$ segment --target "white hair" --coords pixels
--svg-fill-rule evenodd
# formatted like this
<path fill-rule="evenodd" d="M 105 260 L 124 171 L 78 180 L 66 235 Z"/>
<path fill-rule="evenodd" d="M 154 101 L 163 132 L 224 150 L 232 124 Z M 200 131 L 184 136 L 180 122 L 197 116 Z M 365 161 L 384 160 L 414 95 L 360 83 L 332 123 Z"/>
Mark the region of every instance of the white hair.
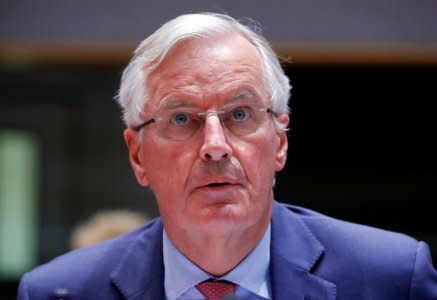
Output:
<path fill-rule="evenodd" d="M 228 15 L 213 13 L 195 13 L 182 15 L 171 20 L 163 25 L 151 35 L 141 42 L 123 73 L 120 86 L 119 92 L 116 98 L 122 107 L 124 123 L 129 127 L 135 127 L 142 123 L 141 112 L 150 97 L 147 84 L 147 76 L 158 67 L 172 48 L 181 41 L 196 38 L 211 38 L 218 34 L 229 33 L 237 33 L 244 37 L 256 47 L 261 57 L 265 83 L 272 102 L 272 110 L 280 114 L 289 114 L 288 102 L 291 88 L 288 78 L 283 71 L 276 55 L 266 39 L 257 32 L 259 27 L 255 25 L 253 29 L 241 23 Z"/>

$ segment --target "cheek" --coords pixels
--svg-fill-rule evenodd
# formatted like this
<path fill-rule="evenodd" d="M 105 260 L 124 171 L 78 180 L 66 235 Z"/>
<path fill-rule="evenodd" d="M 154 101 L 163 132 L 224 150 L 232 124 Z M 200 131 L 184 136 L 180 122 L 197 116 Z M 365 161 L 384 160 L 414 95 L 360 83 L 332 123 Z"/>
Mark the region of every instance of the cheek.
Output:
<path fill-rule="evenodd" d="M 187 146 L 183 143 L 176 144 L 165 141 L 158 142 L 154 141 L 144 147 L 144 166 L 149 177 L 150 184 L 153 190 L 154 186 L 156 191 L 167 191 L 182 186 L 186 181 L 187 175 L 191 169 L 190 165 L 194 157 L 193 151 L 188 151 Z M 166 186 L 167 188 L 162 189 L 157 189 L 157 187 L 161 187 Z"/>
<path fill-rule="evenodd" d="M 261 186 L 273 179 L 275 171 L 275 157 L 276 141 L 270 137 L 264 137 L 256 143 L 250 143 L 242 144 L 238 149 L 238 159 L 242 165 L 246 173 L 247 178 L 249 182 L 257 186 Z"/>

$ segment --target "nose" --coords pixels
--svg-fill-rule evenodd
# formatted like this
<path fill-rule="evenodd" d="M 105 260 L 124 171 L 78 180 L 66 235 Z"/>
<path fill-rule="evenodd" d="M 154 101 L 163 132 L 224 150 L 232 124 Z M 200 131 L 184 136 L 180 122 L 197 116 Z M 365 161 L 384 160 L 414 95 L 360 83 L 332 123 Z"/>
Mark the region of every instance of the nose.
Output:
<path fill-rule="evenodd" d="M 222 125 L 220 120 L 217 114 L 212 113 L 205 116 L 204 131 L 204 138 L 203 143 L 200 150 L 200 155 L 203 160 L 207 161 L 209 160 L 218 161 L 222 159 L 229 159 L 232 155 L 232 149 L 228 143 L 226 136 L 225 129 Z"/>

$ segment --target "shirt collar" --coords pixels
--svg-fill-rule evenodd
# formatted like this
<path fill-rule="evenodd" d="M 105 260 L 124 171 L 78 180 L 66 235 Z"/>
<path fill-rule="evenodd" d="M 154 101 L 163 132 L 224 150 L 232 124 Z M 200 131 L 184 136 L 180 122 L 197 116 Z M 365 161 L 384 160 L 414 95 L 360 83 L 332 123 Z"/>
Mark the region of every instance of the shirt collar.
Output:
<path fill-rule="evenodd" d="M 269 224 L 267 229 L 262 238 L 254 250 L 238 265 L 232 270 L 224 276 L 220 278 L 231 281 L 248 290 L 263 297 L 269 298 L 269 289 L 268 285 L 269 277 L 270 250 L 271 232 L 271 225 Z M 211 278 L 211 275 L 201 269 L 179 252 L 170 240 L 164 229 L 163 234 L 163 258 L 165 273 L 164 285 L 166 294 L 168 299 L 175 299 L 198 283 Z"/>

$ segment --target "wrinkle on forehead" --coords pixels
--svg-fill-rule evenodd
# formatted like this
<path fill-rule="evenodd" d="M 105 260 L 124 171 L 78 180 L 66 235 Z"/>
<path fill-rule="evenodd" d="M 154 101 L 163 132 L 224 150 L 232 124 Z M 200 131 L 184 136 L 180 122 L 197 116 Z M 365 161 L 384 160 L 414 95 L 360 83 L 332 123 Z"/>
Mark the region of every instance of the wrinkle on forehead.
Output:
<path fill-rule="evenodd" d="M 259 52 L 253 45 L 242 36 L 235 34 L 231 35 L 221 35 L 215 38 L 205 39 L 195 39 L 184 41 L 174 47 L 168 54 L 159 67 L 150 74 L 148 84 L 150 91 L 150 107 L 156 107 L 162 101 L 172 95 L 182 95 L 199 99 L 211 97 L 216 94 L 225 93 L 243 86 L 247 86 L 256 89 L 259 94 L 265 94 L 265 90 Z"/>

